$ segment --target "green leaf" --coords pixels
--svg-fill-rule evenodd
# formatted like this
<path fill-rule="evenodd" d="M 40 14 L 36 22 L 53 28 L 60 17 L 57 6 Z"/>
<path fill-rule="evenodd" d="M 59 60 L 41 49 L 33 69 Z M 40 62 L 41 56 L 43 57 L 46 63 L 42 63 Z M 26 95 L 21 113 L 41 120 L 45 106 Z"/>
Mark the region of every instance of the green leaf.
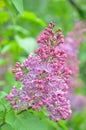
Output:
<path fill-rule="evenodd" d="M 3 91 L 0 91 L 0 107 L 1 105 L 4 109 L 5 111 L 5 109 L 9 110 L 10 108 L 9 102 L 5 99 L 5 95 L 6 97 L 7 93 Z M 2 112 L 2 109 L 1 110 Z"/>
<path fill-rule="evenodd" d="M 16 8 L 19 13 L 22 14 L 24 13 L 23 2 L 23 0 L 12 0 L 12 2 Z"/>
<path fill-rule="evenodd" d="M 9 16 L 8 12 L 2 10 L 1 12 L 0 10 L 0 24 L 3 24 L 8 21 L 9 17 Z"/>
<path fill-rule="evenodd" d="M 1 80 L 3 81 L 0 81 L 0 86 L 1 86 L 5 85 L 5 81 Z"/>
<path fill-rule="evenodd" d="M 29 31 L 21 26 L 17 25 L 9 25 L 8 28 L 8 30 L 12 31 L 16 31 L 16 33 L 19 32 L 26 35 L 30 33 Z"/>
<path fill-rule="evenodd" d="M 3 0 L 1 0 L 0 3 L 0 8 L 4 8 L 5 6 L 5 4 Z"/>
<path fill-rule="evenodd" d="M 0 124 L 2 124 L 5 117 L 6 112 L 6 108 L 4 102 L 2 101 L 6 94 L 4 91 L 1 91 L 0 94 Z"/>
<path fill-rule="evenodd" d="M 53 127 L 49 125 L 49 124 L 45 122 L 45 120 L 40 117 L 37 116 L 33 114 L 28 112 L 28 111 L 22 113 L 22 114 L 17 115 L 13 112 L 15 111 L 13 111 L 9 112 L 6 116 L 6 123 L 7 123 L 12 126 L 15 130 L 53 130 Z"/>
<path fill-rule="evenodd" d="M 6 95 L 6 93 L 4 91 L 0 91 L 0 102 Z"/>
<path fill-rule="evenodd" d="M 4 0 L 4 1 L 6 5 L 6 7 L 7 7 L 11 10 L 13 14 L 15 14 L 15 10 L 11 0 Z"/>
<path fill-rule="evenodd" d="M 24 8 L 25 8 L 25 10 L 29 11 L 32 10 L 34 12 L 38 14 L 42 14 L 45 13 L 46 9 L 49 3 L 50 0 L 24 0 Z M 39 7 L 38 7 L 39 6 Z M 38 8 L 37 7 L 38 7 Z"/>
<path fill-rule="evenodd" d="M 68 130 L 67 126 L 66 126 L 64 121 L 62 120 L 61 119 L 58 123 L 59 126 L 64 130 Z"/>
<path fill-rule="evenodd" d="M 5 118 L 5 114 L 6 112 L 2 104 L 0 104 L 0 124 L 2 124 Z"/>
<path fill-rule="evenodd" d="M 2 126 L 0 130 L 15 130 L 8 124 L 6 124 Z"/>
<path fill-rule="evenodd" d="M 6 59 L 0 58 L 0 66 L 4 65 L 8 63 L 8 59 Z"/>
<path fill-rule="evenodd" d="M 14 37 L 16 38 L 16 42 L 17 41 L 19 46 L 27 52 L 25 53 L 34 53 L 35 48 L 36 50 L 37 45 L 35 39 L 31 37 L 29 38 L 21 38 L 18 36 Z"/>
<path fill-rule="evenodd" d="M 8 44 L 6 45 L 2 48 L 1 53 L 2 54 L 6 53 L 11 47 L 11 44 Z"/>
<path fill-rule="evenodd" d="M 36 16 L 35 13 L 31 12 L 24 11 L 24 15 L 22 16 L 21 17 L 25 19 L 34 21 L 34 22 L 38 23 L 42 26 L 45 27 L 46 25 L 46 23 L 41 19 Z"/>
<path fill-rule="evenodd" d="M 73 117 L 72 117 L 71 123 L 74 129 L 74 130 L 84 130 L 86 128 L 86 109 L 81 112 L 77 112 L 73 114 Z M 85 127 L 84 126 L 85 126 Z M 83 127 L 84 127 L 84 128 Z"/>

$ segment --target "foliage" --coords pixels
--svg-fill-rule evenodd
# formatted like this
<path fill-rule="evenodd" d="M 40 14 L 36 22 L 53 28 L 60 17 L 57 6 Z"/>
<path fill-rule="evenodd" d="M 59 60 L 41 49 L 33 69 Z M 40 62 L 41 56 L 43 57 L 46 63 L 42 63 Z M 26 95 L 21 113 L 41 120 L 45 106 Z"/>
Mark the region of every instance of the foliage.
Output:
<path fill-rule="evenodd" d="M 81 20 L 85 23 L 86 21 L 86 15 L 85 17 L 86 11 L 86 7 L 85 9 L 86 1 L 84 0 L 78 0 L 74 1 L 77 6 L 82 10 L 82 11 L 81 15 L 76 8 L 69 2 L 71 0 L 17 0 L 0 0 L 0 90 L 1 88 L 0 95 L 0 130 L 36 130 L 34 129 L 41 130 L 85 130 L 86 128 L 86 110 L 85 110 L 81 112 L 77 112 L 73 111 L 72 117 L 69 120 L 65 121 L 60 120 L 58 123 L 52 121 L 47 119 L 45 115 L 47 111 L 43 110 L 39 113 L 30 109 L 27 111 L 21 111 L 17 112 L 12 109 L 9 103 L 5 99 L 6 94 L 8 94 L 14 84 L 20 87 L 20 84 L 15 81 L 11 71 L 16 61 L 18 61 L 22 62 L 30 53 L 34 53 L 35 48 L 37 48 L 36 42 L 35 40 L 37 36 L 44 27 L 51 21 L 55 22 L 57 26 L 56 28 L 60 26 L 61 28 L 62 26 L 63 33 L 66 37 L 67 33 L 67 32 L 71 31 L 74 27 L 75 23 Z M 77 88 L 76 91 L 77 92 L 84 94 L 86 97 L 86 77 L 86 38 L 84 42 L 84 43 L 81 44 L 80 49 L 79 58 L 81 63 L 80 66 L 80 77 L 78 78 L 82 79 L 83 83 L 83 88 Z"/>

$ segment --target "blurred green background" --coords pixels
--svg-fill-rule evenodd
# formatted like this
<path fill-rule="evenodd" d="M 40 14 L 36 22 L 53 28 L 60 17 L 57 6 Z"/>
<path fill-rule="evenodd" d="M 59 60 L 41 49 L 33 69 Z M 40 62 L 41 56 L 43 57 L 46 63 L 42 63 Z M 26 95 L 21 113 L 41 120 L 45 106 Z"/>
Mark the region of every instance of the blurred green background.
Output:
<path fill-rule="evenodd" d="M 56 22 L 55 23 L 57 27 L 61 27 L 64 35 L 66 38 L 67 33 L 71 31 L 74 27 L 76 22 L 82 21 L 85 25 L 86 23 L 86 0 L 0 0 L 0 90 L 4 90 L 7 94 L 9 92 L 12 86 L 12 85 L 17 84 L 14 79 L 13 75 L 11 71 L 14 66 L 16 61 L 18 61 L 22 62 L 30 53 L 34 53 L 34 51 L 37 47 L 36 40 L 36 38 L 41 31 L 43 29 L 47 26 L 50 21 Z M 76 112 L 75 112 L 70 120 L 65 122 L 59 123 L 57 127 L 58 130 L 86 130 L 86 112 L 85 110 L 80 113 Z M 80 47 L 79 55 L 80 63 L 80 79 L 81 79 L 83 83 L 82 87 L 78 88 L 76 92 L 86 96 L 86 38 L 82 43 Z M 5 130 L 5 128 L 4 128 L 0 130 Z"/>

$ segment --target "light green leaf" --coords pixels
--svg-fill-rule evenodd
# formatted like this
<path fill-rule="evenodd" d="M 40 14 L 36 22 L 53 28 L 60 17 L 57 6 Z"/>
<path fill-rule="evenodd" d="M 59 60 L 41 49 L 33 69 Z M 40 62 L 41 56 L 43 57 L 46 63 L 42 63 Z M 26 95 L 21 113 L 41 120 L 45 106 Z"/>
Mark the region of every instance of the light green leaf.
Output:
<path fill-rule="evenodd" d="M 5 99 L 5 96 L 8 94 L 6 92 L 2 91 L 0 91 L 0 108 L 2 106 L 1 110 L 0 110 L 1 112 L 3 107 L 5 112 L 7 108 L 8 111 L 10 108 L 9 102 Z"/>
<path fill-rule="evenodd" d="M 23 2 L 23 0 L 12 0 L 12 2 L 16 8 L 19 13 L 22 14 L 24 13 Z"/>
<path fill-rule="evenodd" d="M 7 94 L 3 91 L 0 91 L 0 100 L 2 100 L 6 95 Z"/>
<path fill-rule="evenodd" d="M 11 47 L 11 44 L 8 44 L 6 45 L 2 48 L 1 53 L 2 54 L 6 53 Z"/>
<path fill-rule="evenodd" d="M 0 66 L 2 66 L 8 63 L 8 59 L 6 59 L 0 58 Z"/>
<path fill-rule="evenodd" d="M 64 130 L 68 130 L 67 126 L 66 126 L 64 121 L 62 120 L 61 119 L 58 123 L 58 127 L 59 126 Z"/>
<path fill-rule="evenodd" d="M 40 117 L 37 116 L 33 114 L 28 112 L 28 111 L 21 113 L 23 114 L 17 115 L 12 111 L 10 112 L 6 115 L 6 122 L 10 125 L 16 130 L 53 130 L 53 127 L 46 123 L 45 120 Z"/>
<path fill-rule="evenodd" d="M 25 19 L 34 21 L 34 22 L 38 23 L 42 26 L 45 27 L 46 25 L 46 24 L 43 20 L 39 18 L 32 12 L 30 12 L 24 11 L 24 15 L 22 16 L 21 17 Z"/>
<path fill-rule="evenodd" d="M 6 5 L 6 7 L 7 7 L 11 10 L 13 14 L 15 14 L 15 10 L 11 0 L 4 0 L 4 1 Z"/>
<path fill-rule="evenodd" d="M 0 24 L 3 24 L 8 21 L 9 17 L 9 16 L 8 12 L 2 10 L 1 12 L 0 10 Z"/>
<path fill-rule="evenodd" d="M 8 28 L 8 30 L 14 31 L 15 30 L 17 32 L 19 32 L 26 35 L 30 33 L 29 31 L 21 26 L 17 25 L 9 25 Z"/>
<path fill-rule="evenodd" d="M 4 91 L 1 91 L 0 94 L 0 124 L 2 124 L 6 113 L 6 108 L 4 102 L 2 101 L 6 94 Z"/>
<path fill-rule="evenodd" d="M 5 85 L 5 81 L 1 80 L 0 82 L 0 86 L 1 86 Z"/>
<path fill-rule="evenodd" d="M 0 8 L 4 8 L 5 6 L 5 4 L 3 0 L 1 0 L 0 3 Z"/>
<path fill-rule="evenodd" d="M 2 126 L 1 129 L 2 130 L 15 130 L 8 124 L 6 124 Z"/>
<path fill-rule="evenodd" d="M 50 0 L 24 0 L 24 8 L 25 8 L 25 10 L 28 10 L 29 11 L 32 10 L 33 12 L 36 12 L 38 14 L 39 13 L 39 14 L 44 14 L 48 5 L 49 5 L 49 2 Z M 39 6 L 39 7 L 38 6 Z M 38 7 L 38 8 L 37 8 Z"/>
<path fill-rule="evenodd" d="M 14 37 L 16 38 L 16 42 L 17 41 L 19 46 L 26 51 L 26 53 L 30 54 L 28 53 L 34 53 L 35 48 L 36 50 L 37 45 L 35 39 L 31 37 L 29 38 L 21 38 L 18 36 Z"/>

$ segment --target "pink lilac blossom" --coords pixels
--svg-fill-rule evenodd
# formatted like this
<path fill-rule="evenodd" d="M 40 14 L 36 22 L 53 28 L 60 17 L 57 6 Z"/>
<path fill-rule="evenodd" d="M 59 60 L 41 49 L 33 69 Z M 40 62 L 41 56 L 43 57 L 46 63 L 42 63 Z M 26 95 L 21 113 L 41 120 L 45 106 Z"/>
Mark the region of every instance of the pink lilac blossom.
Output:
<path fill-rule="evenodd" d="M 69 32 L 64 41 L 66 43 L 62 45 L 62 47 L 66 52 L 68 56 L 67 64 L 70 69 L 72 70 L 72 74 L 70 82 L 70 87 L 73 91 L 73 88 L 75 91 L 76 86 L 77 88 L 76 81 L 78 79 L 79 73 L 79 66 L 80 62 L 78 58 L 79 49 L 80 45 L 84 40 L 84 33 L 86 33 L 86 28 L 85 28 L 83 23 L 82 22 L 78 22 L 78 24 L 77 22 L 73 31 Z"/>
<path fill-rule="evenodd" d="M 86 109 L 86 96 L 84 96 L 80 94 L 76 95 L 78 94 L 71 93 L 70 95 L 71 105 L 74 111 L 81 112 L 85 109 Z M 72 99 L 72 100 L 71 101 L 71 99 Z"/>
<path fill-rule="evenodd" d="M 49 113 L 49 118 L 56 121 L 59 121 L 60 117 L 62 119 L 66 119 L 71 116 L 71 113 L 70 102 L 68 99 L 68 91 L 69 87 L 68 84 L 69 78 L 71 74 L 71 70 L 68 68 L 66 63 L 67 61 L 67 55 L 65 51 L 61 47 L 63 43 L 64 45 L 64 38 L 62 34 L 62 32 L 60 28 L 56 31 L 54 33 L 53 29 L 55 25 L 53 24 L 55 23 L 50 23 L 48 27 L 39 35 L 37 39 L 38 47 L 35 51 L 35 56 L 31 55 L 21 64 L 18 61 L 15 66 L 16 67 L 13 71 L 14 74 L 15 72 L 15 79 L 20 82 L 22 83 L 21 89 L 19 91 L 14 85 L 9 95 L 6 96 L 6 99 L 9 100 L 13 108 L 17 110 L 21 108 L 24 110 L 27 110 L 30 106 L 33 110 L 37 110 L 40 111 L 44 106 L 46 109 Z"/>
<path fill-rule="evenodd" d="M 79 87 L 80 87 L 80 84 L 82 86 L 78 77 L 79 77 L 79 66 L 80 62 L 78 58 L 79 49 L 80 45 L 84 41 L 85 37 L 84 38 L 84 33 L 86 33 L 86 29 L 83 23 L 81 22 L 77 22 L 79 23 L 76 23 L 74 30 L 69 33 L 68 34 L 66 38 L 65 39 L 65 44 L 62 45 L 62 48 L 67 52 L 68 58 L 67 64 L 68 66 L 72 71 L 72 75 L 71 78 L 70 76 L 71 80 L 69 80 L 69 88 L 70 86 L 69 93 L 69 100 L 70 98 L 72 108 L 74 108 L 74 110 L 83 110 L 84 107 L 86 107 L 86 97 L 82 95 L 77 95 L 75 92 L 76 88 Z M 81 103 L 81 107 L 80 105 Z"/>

